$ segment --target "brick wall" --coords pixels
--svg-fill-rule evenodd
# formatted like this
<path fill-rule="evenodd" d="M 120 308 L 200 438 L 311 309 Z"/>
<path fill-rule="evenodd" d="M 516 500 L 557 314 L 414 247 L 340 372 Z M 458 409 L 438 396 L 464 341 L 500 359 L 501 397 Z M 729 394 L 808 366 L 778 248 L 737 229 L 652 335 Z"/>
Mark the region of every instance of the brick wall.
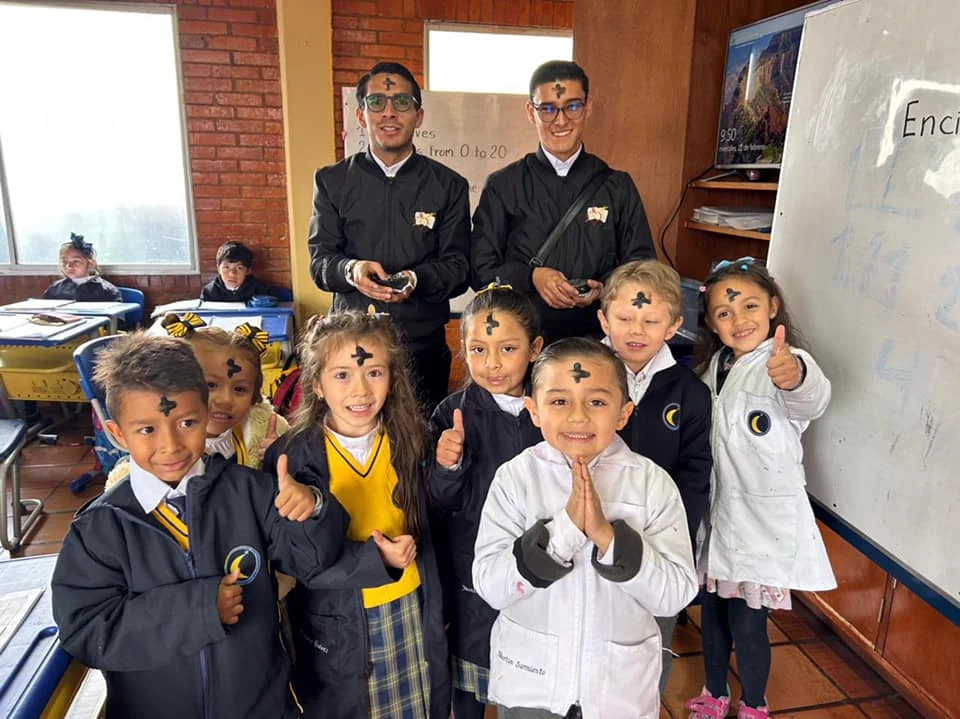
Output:
<path fill-rule="evenodd" d="M 423 85 L 423 27 L 425 19 L 465 23 L 573 30 L 573 0 L 333 0 L 333 63 L 335 88 L 333 102 L 336 114 L 337 156 L 343 158 L 341 93 L 343 87 L 354 87 L 361 76 L 378 61 L 398 61 L 407 66 Z"/>
<path fill-rule="evenodd" d="M 202 284 L 215 276 L 215 251 L 227 239 L 241 240 L 255 251 L 256 274 L 272 283 L 290 287 L 290 257 L 288 241 L 286 186 L 277 27 L 275 0 L 176 0 L 181 52 L 182 80 L 186 111 L 201 275 L 107 276 L 114 284 L 142 288 L 150 305 L 198 296 Z M 0 301 L 5 302 L 41 294 L 55 276 L 18 276 L 0 276 Z M 97 243 L 93 232 L 86 232 L 90 240 Z"/>

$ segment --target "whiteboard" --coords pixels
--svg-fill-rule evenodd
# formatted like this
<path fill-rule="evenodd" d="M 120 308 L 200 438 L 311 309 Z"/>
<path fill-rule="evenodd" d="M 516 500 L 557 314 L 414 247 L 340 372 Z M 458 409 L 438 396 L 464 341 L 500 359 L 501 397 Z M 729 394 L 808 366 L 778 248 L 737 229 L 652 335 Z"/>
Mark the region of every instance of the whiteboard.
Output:
<path fill-rule="evenodd" d="M 526 95 L 441 92 L 423 91 L 424 121 L 415 133 L 414 142 L 417 152 L 444 164 L 466 178 L 470 187 L 470 214 L 477 206 L 487 175 L 537 150 L 538 142 L 535 128 L 529 122 L 525 109 Z M 346 156 L 367 150 L 367 134 L 356 119 L 357 104 L 354 87 L 341 89 L 344 123 L 344 147 Z M 473 296 L 472 290 L 451 301 L 451 311 L 460 313 Z"/>
<path fill-rule="evenodd" d="M 769 254 L 770 271 L 783 286 L 789 309 L 834 387 L 831 408 L 805 434 L 805 463 L 810 494 L 959 607 L 960 587 L 960 64 L 956 41 L 960 33 L 956 0 L 850 0 L 807 16 L 800 54 Z"/>

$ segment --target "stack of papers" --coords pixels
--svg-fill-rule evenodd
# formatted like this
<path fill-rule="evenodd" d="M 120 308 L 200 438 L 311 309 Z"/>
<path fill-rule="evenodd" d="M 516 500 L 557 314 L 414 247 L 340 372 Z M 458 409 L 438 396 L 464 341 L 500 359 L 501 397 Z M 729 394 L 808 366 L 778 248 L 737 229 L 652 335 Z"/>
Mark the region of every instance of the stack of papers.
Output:
<path fill-rule="evenodd" d="M 710 224 L 742 230 L 767 231 L 771 228 L 773 219 L 773 211 L 767 208 L 729 207 L 702 206 L 695 209 L 692 217 L 693 221 L 706 224 Z"/>

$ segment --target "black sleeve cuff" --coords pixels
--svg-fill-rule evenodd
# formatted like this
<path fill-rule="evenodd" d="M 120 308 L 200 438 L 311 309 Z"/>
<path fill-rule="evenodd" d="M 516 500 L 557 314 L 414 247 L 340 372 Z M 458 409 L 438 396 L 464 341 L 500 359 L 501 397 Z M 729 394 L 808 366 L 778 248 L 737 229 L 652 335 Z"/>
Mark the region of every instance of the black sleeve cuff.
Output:
<path fill-rule="evenodd" d="M 807 368 L 806 364 L 801 356 L 795 355 L 800 365 L 801 373 L 800 381 L 796 386 L 786 391 L 793 391 L 801 387 L 807 375 Z"/>
<path fill-rule="evenodd" d="M 601 564 L 598 560 L 598 548 L 594 547 L 592 555 L 592 563 L 596 571 L 605 579 L 612 582 L 624 582 L 630 580 L 639 572 L 643 554 L 643 543 L 641 535 L 632 528 L 623 520 L 614 520 L 611 524 L 614 530 L 614 550 L 613 563 L 609 565 Z"/>
<path fill-rule="evenodd" d="M 514 542 L 513 553 L 516 560 L 519 573 L 533 586 L 537 588 L 546 588 L 570 572 L 573 568 L 563 566 L 550 557 L 546 550 L 550 539 L 549 531 L 546 527 L 547 520 L 539 520 Z"/>

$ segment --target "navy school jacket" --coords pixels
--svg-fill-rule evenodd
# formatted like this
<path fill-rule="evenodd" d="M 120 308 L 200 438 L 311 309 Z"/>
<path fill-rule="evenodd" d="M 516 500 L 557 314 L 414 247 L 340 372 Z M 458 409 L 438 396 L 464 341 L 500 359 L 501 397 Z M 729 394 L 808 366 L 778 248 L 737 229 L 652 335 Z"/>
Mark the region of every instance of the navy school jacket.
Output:
<path fill-rule="evenodd" d="M 111 283 L 98 275 L 93 277 L 79 285 L 71 279 L 65 277 L 53 283 L 45 290 L 43 298 L 53 300 L 88 301 L 121 301 L 121 295 L 119 289 Z"/>
<path fill-rule="evenodd" d="M 306 719 L 363 719 L 369 716 L 369 641 L 361 588 L 379 586 L 399 580 L 401 571 L 385 566 L 374 540 L 363 542 L 346 541 L 341 558 L 311 582 L 310 588 L 298 584 L 286 598 L 295 636 L 296 660 L 293 675 L 294 685 Z M 422 613 L 425 653 L 429 667 L 430 689 L 430 719 L 448 719 L 450 711 L 450 673 L 444 629 L 442 595 L 428 517 L 426 492 L 422 490 L 419 505 L 421 533 L 417 550 L 417 563 L 421 579 Z M 266 471 L 275 472 L 278 457 L 285 453 L 288 458 L 288 471 L 297 481 L 320 488 L 326 496 L 329 492 L 329 470 L 322 427 L 314 427 L 300 434 L 282 436 L 267 450 L 263 465 Z"/>
<path fill-rule="evenodd" d="M 442 576 L 450 621 L 449 636 L 451 654 L 483 667 L 490 667 L 490 632 L 498 613 L 479 597 L 473 587 L 472 570 L 474 551 L 482 510 L 495 474 L 500 465 L 516 456 L 524 449 L 542 441 L 541 431 L 534 426 L 526 409 L 517 418 L 500 409 L 489 392 L 478 385 L 473 384 L 449 396 L 435 409 L 430 423 L 435 443 L 444 431 L 453 427 L 453 410 L 459 408 L 463 411 L 465 439 L 463 454 L 459 469 L 449 470 L 433 462 L 429 476 L 430 495 L 443 513 L 445 541 L 438 541 L 444 548 L 450 567 Z"/>
<path fill-rule="evenodd" d="M 268 285 L 259 281 L 252 274 L 247 276 L 243 283 L 235 290 L 229 289 L 223 282 L 219 275 L 204 286 L 201 291 L 201 300 L 223 302 L 248 302 L 254 295 L 273 295 L 274 289 Z"/>
<path fill-rule="evenodd" d="M 698 528 L 709 503 L 710 478 L 713 462 L 710 444 L 712 407 L 709 389 L 692 370 L 679 363 L 655 374 L 644 396 L 636 406 L 628 423 L 620 432 L 630 449 L 654 461 L 669 473 L 678 487 L 685 510 L 693 547 Z"/>
<path fill-rule="evenodd" d="M 61 549 L 52 580 L 53 612 L 65 650 L 87 665 L 104 670 L 108 690 L 106 716 L 151 719 L 261 719 L 299 716 L 289 688 L 290 661 L 280 641 L 274 568 L 307 583 L 339 557 L 349 517 L 340 505 L 327 495 L 319 517 L 299 524 L 279 517 L 274 506 L 278 483 L 269 476 L 215 456 L 208 459 L 205 474 L 189 480 L 186 517 L 191 545 L 188 553 L 142 509 L 126 479 L 82 509 L 73 522 Z M 216 602 L 219 584 L 229 565 L 239 558 L 246 583 L 243 593 L 244 611 L 237 625 L 221 625 Z"/>

